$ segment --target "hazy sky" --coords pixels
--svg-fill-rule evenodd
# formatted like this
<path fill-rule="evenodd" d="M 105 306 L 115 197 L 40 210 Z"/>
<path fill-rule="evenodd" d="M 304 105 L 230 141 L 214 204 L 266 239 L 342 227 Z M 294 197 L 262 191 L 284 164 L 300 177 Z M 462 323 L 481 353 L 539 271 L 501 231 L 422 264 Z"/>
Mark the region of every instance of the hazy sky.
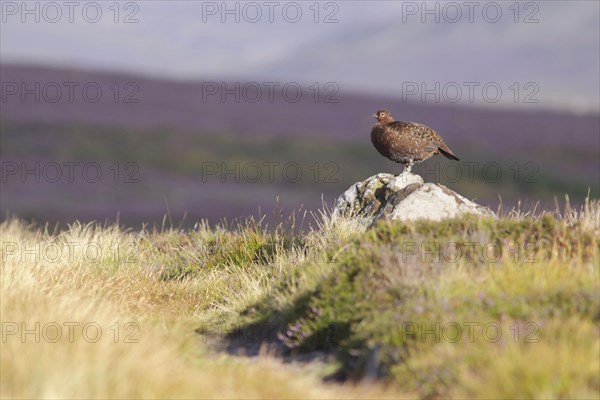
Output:
<path fill-rule="evenodd" d="M 0 56 L 3 62 L 27 62 L 118 70 L 179 79 L 229 79 L 313 83 L 335 82 L 341 90 L 404 95 L 410 100 L 433 102 L 455 102 L 522 107 L 564 108 L 579 111 L 597 111 L 600 107 L 600 1 L 403 2 L 399 1 L 304 1 L 290 2 L 268 1 L 246 2 L 168 1 L 26 2 L 1 0 Z"/>

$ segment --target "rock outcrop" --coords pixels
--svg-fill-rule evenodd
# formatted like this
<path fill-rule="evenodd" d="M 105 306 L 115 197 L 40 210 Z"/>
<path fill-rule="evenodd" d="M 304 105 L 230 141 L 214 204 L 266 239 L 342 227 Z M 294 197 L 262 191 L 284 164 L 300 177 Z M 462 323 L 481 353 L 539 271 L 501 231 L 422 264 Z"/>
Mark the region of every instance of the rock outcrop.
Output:
<path fill-rule="evenodd" d="M 408 220 L 427 219 L 436 221 L 461 215 L 467 213 L 489 216 L 496 216 L 492 211 L 471 201 L 442 185 L 431 183 L 425 183 L 420 176 L 410 173 L 403 173 L 397 176 L 391 174 L 381 173 L 370 177 L 364 181 L 356 183 L 338 197 L 333 213 L 334 218 L 343 217 L 364 218 L 370 226 L 377 220 Z"/>

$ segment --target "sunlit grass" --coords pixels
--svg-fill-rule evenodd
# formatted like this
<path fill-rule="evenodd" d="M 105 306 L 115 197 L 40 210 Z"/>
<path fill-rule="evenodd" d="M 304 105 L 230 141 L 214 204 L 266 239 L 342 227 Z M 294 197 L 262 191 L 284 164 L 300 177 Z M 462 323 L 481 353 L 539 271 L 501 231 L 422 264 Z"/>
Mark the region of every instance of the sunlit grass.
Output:
<path fill-rule="evenodd" d="M 507 215 L 498 220 L 467 218 L 441 222 L 383 223 L 369 230 L 357 220 L 332 220 L 328 211 L 319 216 L 319 225 L 302 234 L 285 225 L 269 229 L 259 221 L 248 221 L 233 227 L 210 227 L 203 222 L 187 232 L 176 229 L 125 231 L 117 227 L 75 223 L 63 232 L 33 226 L 13 218 L 0 224 L 2 342 L 0 391 L 3 398 L 157 398 L 256 398 L 493 397 L 582 398 L 599 396 L 599 307 L 598 303 L 600 208 L 596 200 L 579 210 L 567 210 L 559 215 Z M 285 349 L 298 353 L 316 351 L 329 354 L 331 363 L 283 364 L 266 349 L 260 357 L 246 358 L 215 351 L 214 340 L 196 332 L 203 324 L 219 322 L 240 327 L 266 320 L 275 324 Z M 495 343 L 478 334 L 474 341 L 435 341 L 432 334 L 421 340 L 421 324 L 462 322 L 497 323 L 504 335 Z M 403 245 L 408 242 L 422 246 L 438 243 L 494 242 L 503 250 L 498 254 L 479 253 L 448 262 L 453 253 L 425 254 Z M 520 248 L 533 241 L 534 259 L 507 250 L 510 246 Z M 325 384 L 322 379 L 337 369 L 337 376 L 355 379 L 342 384 Z M 524 341 L 535 327 L 534 342 Z"/>

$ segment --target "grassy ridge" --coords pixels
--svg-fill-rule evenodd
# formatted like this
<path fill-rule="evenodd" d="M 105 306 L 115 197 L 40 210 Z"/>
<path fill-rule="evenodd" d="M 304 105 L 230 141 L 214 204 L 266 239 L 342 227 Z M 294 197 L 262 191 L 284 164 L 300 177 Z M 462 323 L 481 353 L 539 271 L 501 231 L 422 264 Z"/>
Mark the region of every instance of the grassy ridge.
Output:
<path fill-rule="evenodd" d="M 350 241 L 336 256 L 327 273 L 305 285 L 297 283 L 305 279 L 305 273 L 288 277 L 271 296 L 257 304 L 249 314 L 260 317 L 259 321 L 280 324 L 284 342 L 288 347 L 302 352 L 321 350 L 335 353 L 341 364 L 339 375 L 359 379 L 369 376 L 384 378 L 423 397 L 533 397 L 542 392 L 558 397 L 589 397 L 598 392 L 598 322 L 600 318 L 598 236 L 580 225 L 567 225 L 547 215 L 535 220 L 503 220 L 464 218 L 436 223 L 424 221 L 410 224 L 384 223 Z M 540 368 L 530 364 L 530 358 L 548 358 L 549 365 Z M 316 263 L 306 268 L 323 271 L 328 265 Z M 489 393 L 487 384 L 494 385 L 496 392 Z M 583 365 L 574 363 L 576 359 L 586 360 Z M 485 370 L 485 382 L 478 379 Z"/>
<path fill-rule="evenodd" d="M 336 398 L 413 397 L 497 398 L 530 397 L 590 398 L 599 396 L 599 267 L 600 204 L 592 201 L 583 210 L 536 217 L 511 214 L 498 220 L 465 217 L 441 222 L 383 223 L 368 231 L 356 221 L 333 220 L 324 214 L 318 227 L 300 234 L 288 223 L 270 229 L 253 220 L 233 227 L 213 227 L 201 222 L 192 230 L 125 231 L 117 227 L 75 224 L 60 234 L 13 219 L 1 223 L 2 356 L 1 397 L 101 397 Z M 281 367 L 265 347 L 257 358 L 237 357 L 214 351 L 215 340 L 227 344 L 232 330 L 244 330 L 258 324 L 269 324 L 283 354 L 326 354 L 325 361 Z M 331 376 L 347 379 L 343 385 L 324 385 L 320 379 Z M 470 340 L 467 323 L 478 324 Z M 262 338 L 245 338 L 260 348 Z M 56 325 L 63 329 L 57 340 Z"/>

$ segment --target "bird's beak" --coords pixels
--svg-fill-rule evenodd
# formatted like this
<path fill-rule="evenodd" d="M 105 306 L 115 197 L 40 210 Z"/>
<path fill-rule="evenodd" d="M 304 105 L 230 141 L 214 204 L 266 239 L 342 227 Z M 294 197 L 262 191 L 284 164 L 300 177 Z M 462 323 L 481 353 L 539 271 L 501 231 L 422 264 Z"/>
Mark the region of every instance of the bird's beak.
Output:
<path fill-rule="evenodd" d="M 374 114 L 370 117 L 376 118 L 377 116 L 378 115 Z"/>

